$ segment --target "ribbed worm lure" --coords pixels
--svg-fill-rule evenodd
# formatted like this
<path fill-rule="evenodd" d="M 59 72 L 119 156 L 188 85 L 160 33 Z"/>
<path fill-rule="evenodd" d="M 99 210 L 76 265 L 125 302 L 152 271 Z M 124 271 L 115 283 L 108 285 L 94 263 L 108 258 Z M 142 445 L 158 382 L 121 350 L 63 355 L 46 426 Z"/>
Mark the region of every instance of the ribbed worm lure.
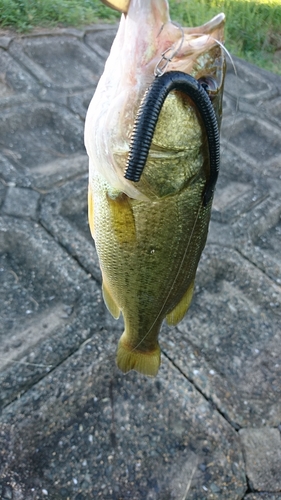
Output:
<path fill-rule="evenodd" d="M 203 203 L 205 207 L 212 198 L 219 173 L 220 151 L 219 128 L 215 112 L 208 94 L 208 81 L 202 83 L 191 76 L 185 73 L 178 71 L 171 71 L 156 77 L 151 85 L 146 91 L 138 111 L 131 139 L 128 158 L 125 173 L 125 178 L 131 181 L 135 182 L 139 181 L 145 165 L 155 129 L 163 104 L 168 94 L 173 90 L 179 90 L 183 92 L 192 99 L 202 118 L 205 127 L 208 140 L 210 164 L 210 173 L 203 197 Z"/>

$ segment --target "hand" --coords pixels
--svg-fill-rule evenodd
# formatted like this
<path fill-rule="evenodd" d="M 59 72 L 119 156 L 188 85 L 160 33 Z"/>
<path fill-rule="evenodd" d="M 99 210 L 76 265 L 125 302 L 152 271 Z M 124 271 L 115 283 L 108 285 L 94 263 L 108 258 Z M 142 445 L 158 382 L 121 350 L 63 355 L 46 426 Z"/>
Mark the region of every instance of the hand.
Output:
<path fill-rule="evenodd" d="M 130 0 L 101 0 L 102 2 L 103 3 L 109 7 L 126 14 L 128 11 L 130 3 Z"/>

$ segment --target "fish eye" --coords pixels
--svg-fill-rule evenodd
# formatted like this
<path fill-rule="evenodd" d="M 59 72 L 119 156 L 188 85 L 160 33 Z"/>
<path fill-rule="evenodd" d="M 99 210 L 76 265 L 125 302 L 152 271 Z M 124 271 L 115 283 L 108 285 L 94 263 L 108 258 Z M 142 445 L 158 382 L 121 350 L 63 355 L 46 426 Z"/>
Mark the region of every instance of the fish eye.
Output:
<path fill-rule="evenodd" d="M 205 77 L 200 77 L 198 80 L 199 83 L 209 96 L 211 100 L 215 97 L 218 90 L 218 84 L 216 80 L 211 76 L 203 76 Z"/>

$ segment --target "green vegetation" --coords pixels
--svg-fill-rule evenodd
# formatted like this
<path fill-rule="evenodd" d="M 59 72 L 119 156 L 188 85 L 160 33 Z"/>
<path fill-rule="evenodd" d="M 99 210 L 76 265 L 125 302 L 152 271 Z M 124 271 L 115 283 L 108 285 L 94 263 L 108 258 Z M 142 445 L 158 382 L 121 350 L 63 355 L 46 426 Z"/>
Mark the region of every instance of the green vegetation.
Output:
<path fill-rule="evenodd" d="M 205 22 L 217 13 L 222 12 L 226 13 L 226 46 L 231 53 L 268 70 L 281 74 L 281 0 L 174 0 L 170 2 L 171 6 L 171 17 L 184 25 L 199 25 L 203 22 Z"/>
<path fill-rule="evenodd" d="M 98 0 L 0 0 L 0 26 L 3 28 L 13 28 L 21 32 L 29 31 L 36 26 L 51 27 L 64 25 L 79 26 L 103 20 L 107 22 L 117 21 L 120 16 L 118 13 L 106 7 Z"/>
<path fill-rule="evenodd" d="M 226 45 L 230 52 L 260 66 L 275 72 L 281 74 L 281 0 L 170 0 L 171 18 L 186 26 L 199 25 L 207 21 L 214 15 L 222 11 L 227 15 L 226 34 Z M 79 26 L 99 21 L 108 22 L 115 22 L 120 18 L 118 13 L 106 7 L 98 0 L 0 0 L 0 27 L 14 29 L 20 32 L 27 32 L 38 26 L 50 27 L 66 25 Z"/>

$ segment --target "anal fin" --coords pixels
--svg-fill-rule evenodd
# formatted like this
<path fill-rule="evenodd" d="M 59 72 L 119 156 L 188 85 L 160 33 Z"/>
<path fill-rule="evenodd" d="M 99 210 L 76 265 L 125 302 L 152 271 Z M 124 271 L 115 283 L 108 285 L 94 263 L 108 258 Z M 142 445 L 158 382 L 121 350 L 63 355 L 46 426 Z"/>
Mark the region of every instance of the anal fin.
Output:
<path fill-rule="evenodd" d="M 103 298 L 108 310 L 115 319 L 118 319 L 120 315 L 120 309 L 116 303 L 106 285 L 104 280 L 103 279 L 102 288 Z"/>
<path fill-rule="evenodd" d="M 191 303 L 194 287 L 194 280 L 193 280 L 184 295 L 180 301 L 171 312 L 167 314 L 166 319 L 168 325 L 173 326 L 177 325 L 183 318 L 185 315 Z"/>

